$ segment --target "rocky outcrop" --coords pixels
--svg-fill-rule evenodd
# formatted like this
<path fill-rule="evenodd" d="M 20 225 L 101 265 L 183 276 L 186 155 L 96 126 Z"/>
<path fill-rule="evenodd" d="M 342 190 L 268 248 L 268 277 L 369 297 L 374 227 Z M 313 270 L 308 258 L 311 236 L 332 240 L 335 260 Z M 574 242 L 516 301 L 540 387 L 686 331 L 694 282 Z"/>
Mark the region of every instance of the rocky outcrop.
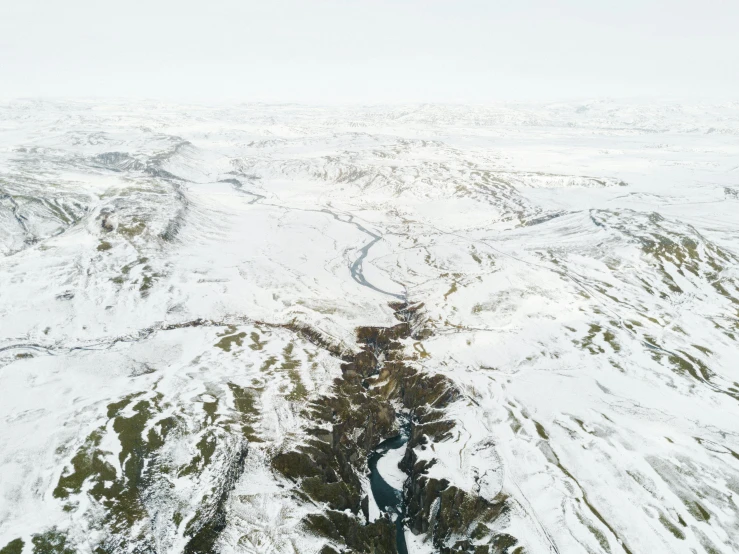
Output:
<path fill-rule="evenodd" d="M 450 485 L 448 481 L 428 478 L 426 472 L 433 462 L 419 461 L 413 449 L 450 438 L 455 422 L 448 418 L 445 409 L 460 397 L 460 393 L 449 379 L 441 375 L 428 375 L 414 368 L 405 357 L 402 341 L 406 339 L 422 340 L 430 335 L 423 325 L 422 304 L 413 305 L 398 302 L 391 304 L 400 323 L 391 327 L 359 327 L 355 333 L 361 349 L 353 355 L 343 356 L 342 377 L 335 380 L 331 394 L 319 398 L 311 404 L 306 417 L 318 425 L 308 431 L 310 438 L 293 450 L 277 454 L 272 461 L 273 469 L 297 484 L 296 494 L 305 501 L 324 505 L 329 508 L 309 515 L 302 521 L 307 529 L 328 539 L 322 554 L 343 551 L 382 553 L 396 553 L 395 527 L 387 516 L 370 523 L 368 519 L 368 499 L 363 494 L 360 476 L 367 473 L 367 457 L 380 442 L 398 433 L 398 406 L 411 420 L 411 433 L 402 467 L 408 475 L 403 494 L 407 513 L 407 526 L 415 533 L 429 533 L 436 547 L 443 552 L 508 553 L 517 541 L 512 537 L 506 539 L 492 535 L 486 524 L 495 520 L 506 511 L 505 497 L 492 502 Z"/>

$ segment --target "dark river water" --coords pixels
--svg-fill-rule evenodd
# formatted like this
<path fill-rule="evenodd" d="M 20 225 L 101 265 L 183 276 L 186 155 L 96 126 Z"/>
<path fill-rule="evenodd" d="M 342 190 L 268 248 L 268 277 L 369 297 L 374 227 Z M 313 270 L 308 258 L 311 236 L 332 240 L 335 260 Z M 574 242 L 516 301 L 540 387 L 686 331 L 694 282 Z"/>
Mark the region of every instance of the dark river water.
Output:
<path fill-rule="evenodd" d="M 395 516 L 397 554 L 408 554 L 404 530 L 404 521 L 406 513 L 406 509 L 403 499 L 402 491 L 391 487 L 382 477 L 377 469 L 377 462 L 389 451 L 405 447 L 410 433 L 409 423 L 405 423 L 401 428 L 400 434 L 384 441 L 369 455 L 368 462 L 370 473 L 370 485 L 376 503 L 381 511 Z"/>

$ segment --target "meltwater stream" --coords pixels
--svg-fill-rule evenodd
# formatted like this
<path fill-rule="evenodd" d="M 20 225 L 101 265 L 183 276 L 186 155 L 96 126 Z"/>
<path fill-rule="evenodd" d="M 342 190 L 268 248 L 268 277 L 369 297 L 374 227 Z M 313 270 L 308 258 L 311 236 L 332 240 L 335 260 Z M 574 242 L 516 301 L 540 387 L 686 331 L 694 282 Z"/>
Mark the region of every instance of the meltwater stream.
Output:
<path fill-rule="evenodd" d="M 399 434 L 380 443 L 368 458 L 368 464 L 370 471 L 370 482 L 372 494 L 381 512 L 387 513 L 394 517 L 396 529 L 396 546 L 398 554 L 408 554 L 405 537 L 404 524 L 406 513 L 406 508 L 403 498 L 402 490 L 395 489 L 387 483 L 378 470 L 377 465 L 380 459 L 390 451 L 405 447 L 410 434 L 410 422 L 405 422 L 401 427 Z"/>

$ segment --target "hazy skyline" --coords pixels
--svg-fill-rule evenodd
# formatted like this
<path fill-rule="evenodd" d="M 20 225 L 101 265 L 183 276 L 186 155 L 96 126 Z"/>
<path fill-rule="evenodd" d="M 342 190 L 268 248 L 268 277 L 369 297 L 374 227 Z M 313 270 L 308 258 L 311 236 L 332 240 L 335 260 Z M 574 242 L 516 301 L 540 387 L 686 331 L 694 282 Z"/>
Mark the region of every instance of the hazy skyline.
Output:
<path fill-rule="evenodd" d="M 501 100 L 548 100 L 602 96 L 659 96 L 722 99 L 739 97 L 739 3 L 711 1 L 638 2 L 629 0 L 605 6 L 603 2 L 570 1 L 557 3 L 532 1 L 513 3 L 465 1 L 457 2 L 384 1 L 360 2 L 282 0 L 265 3 L 219 0 L 208 3 L 134 0 L 121 5 L 83 0 L 55 3 L 33 0 L 4 6 L 0 22 L 0 97 L 134 97 L 191 100 L 294 101 L 303 102 L 483 102 Z"/>

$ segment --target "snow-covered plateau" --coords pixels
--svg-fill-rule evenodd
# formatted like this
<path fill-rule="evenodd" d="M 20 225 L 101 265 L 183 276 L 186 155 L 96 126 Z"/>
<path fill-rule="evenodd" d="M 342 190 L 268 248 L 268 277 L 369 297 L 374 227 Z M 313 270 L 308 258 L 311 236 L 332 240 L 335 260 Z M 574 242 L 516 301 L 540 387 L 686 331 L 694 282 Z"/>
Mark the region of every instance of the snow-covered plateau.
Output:
<path fill-rule="evenodd" d="M 318 107 L 255 104 L 208 106 L 137 102 L 19 100 L 0 103 L 0 554 L 420 553 L 529 554 L 729 554 L 739 552 L 739 104 L 602 101 L 530 105 Z"/>

